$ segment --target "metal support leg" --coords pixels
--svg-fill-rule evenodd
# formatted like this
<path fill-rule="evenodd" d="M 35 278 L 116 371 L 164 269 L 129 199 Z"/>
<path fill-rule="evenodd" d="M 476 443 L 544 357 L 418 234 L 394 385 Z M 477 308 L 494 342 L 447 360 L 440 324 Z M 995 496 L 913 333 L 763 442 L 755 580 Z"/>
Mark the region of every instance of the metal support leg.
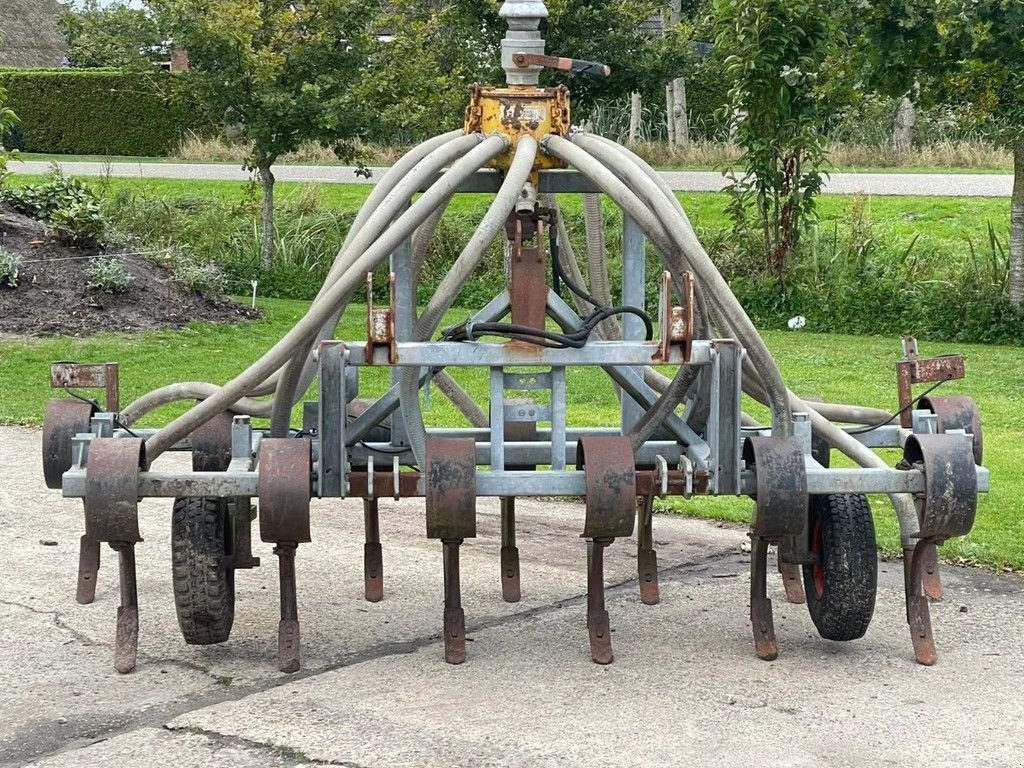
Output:
<path fill-rule="evenodd" d="M 785 539 L 779 543 L 777 555 L 778 569 L 783 581 L 786 597 L 789 603 L 802 604 L 806 601 L 802 580 L 802 570 L 799 564 L 793 561 L 794 554 L 790 539 Z"/>
<path fill-rule="evenodd" d="M 370 602 L 379 602 L 383 597 L 383 571 L 382 550 L 380 535 L 378 499 L 364 499 L 364 521 L 366 541 L 364 545 L 364 569 L 365 599 Z"/>
<path fill-rule="evenodd" d="M 466 658 L 465 615 L 461 603 L 459 549 L 462 539 L 450 540 L 442 540 L 443 549 L 444 609 L 444 631 L 445 661 L 450 664 L 462 664 Z"/>
<path fill-rule="evenodd" d="M 657 565 L 657 554 L 653 547 L 653 494 L 644 497 L 638 507 L 638 550 L 637 554 L 638 570 L 638 576 L 641 600 L 645 605 L 656 605 L 659 601 L 659 591 Z"/>
<path fill-rule="evenodd" d="M 280 672 L 293 673 L 300 669 L 300 628 L 297 611 L 297 597 L 295 567 L 296 543 L 278 543 L 273 550 L 279 559 L 279 570 L 281 617 L 279 625 L 278 648 L 278 664 Z"/>
<path fill-rule="evenodd" d="M 925 546 L 922 556 L 922 584 L 925 595 L 932 600 L 941 600 L 944 592 L 939 571 L 939 566 L 937 550 L 937 544 L 929 543 Z"/>
<path fill-rule="evenodd" d="M 776 659 L 778 654 L 774 628 L 771 600 L 767 596 L 767 565 L 768 541 L 759 537 L 752 537 L 750 613 L 757 656 L 763 660 L 771 661 Z"/>
<path fill-rule="evenodd" d="M 929 666 L 934 665 L 937 658 L 930 620 L 930 610 L 927 596 L 923 594 L 922 573 L 926 549 L 933 543 L 922 539 L 914 548 L 904 548 L 904 567 L 906 598 L 907 618 L 914 650 L 915 660 L 922 665 Z"/>
<path fill-rule="evenodd" d="M 592 658 L 594 662 L 604 665 L 610 664 L 614 659 L 611 645 L 609 616 L 605 606 L 603 567 L 604 553 L 605 548 L 613 540 L 596 538 L 588 541 L 588 585 L 587 620 Z"/>
<path fill-rule="evenodd" d="M 521 598 L 521 590 L 519 560 L 519 553 L 516 544 L 515 517 L 515 497 L 502 497 L 500 501 L 501 505 L 501 547 L 500 554 L 502 593 L 504 601 L 512 603 L 519 602 Z"/>
<path fill-rule="evenodd" d="M 80 540 L 79 566 L 76 599 L 79 604 L 89 604 L 94 601 L 98 571 L 100 564 L 100 542 L 84 534 Z"/>
<path fill-rule="evenodd" d="M 119 554 L 120 603 L 117 614 L 115 653 L 115 669 L 121 674 L 130 673 L 136 666 L 139 628 L 137 581 L 134 543 L 117 542 L 110 545 Z"/>

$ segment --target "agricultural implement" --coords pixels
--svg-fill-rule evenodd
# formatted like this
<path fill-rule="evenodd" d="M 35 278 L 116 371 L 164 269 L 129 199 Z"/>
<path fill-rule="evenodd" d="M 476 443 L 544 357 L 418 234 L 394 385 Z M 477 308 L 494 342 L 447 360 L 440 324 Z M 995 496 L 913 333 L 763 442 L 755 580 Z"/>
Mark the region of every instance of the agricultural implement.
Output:
<path fill-rule="evenodd" d="M 750 616 L 757 656 L 773 660 L 778 652 L 767 583 L 769 545 L 775 545 L 787 600 L 807 603 L 820 635 L 839 642 L 863 636 L 874 609 L 877 575 L 874 527 L 866 494 L 888 494 L 897 513 L 904 552 L 907 619 L 917 662 L 935 663 L 928 599 L 941 595 L 935 546 L 972 529 L 978 494 L 988 488 L 977 409 L 968 397 L 913 397 L 913 384 L 963 377 L 961 357 L 920 359 L 911 339 L 898 366 L 898 412 L 803 400 L 787 389 L 772 354 L 698 240 L 679 202 L 655 171 L 629 150 L 609 140 L 571 130 L 569 91 L 537 85 L 544 67 L 607 76 L 603 65 L 547 56 L 539 28 L 547 9 L 533 0 L 506 0 L 501 11 L 510 26 L 501 48 L 506 88 L 474 88 L 464 128 L 429 140 L 398 161 L 373 188 L 308 313 L 262 357 L 224 386 L 192 381 L 158 389 L 121 409 L 116 366 L 54 365 L 51 384 L 62 389 L 106 388 L 105 406 L 80 396 L 50 401 L 45 420 L 43 467 L 48 485 L 85 501 L 77 600 L 94 600 L 101 541 L 118 553 L 121 599 L 117 614 L 115 667 L 125 673 L 136 667 L 139 619 L 134 552 L 141 539 L 138 503 L 143 496 L 172 498 L 173 579 L 179 622 L 187 643 L 223 643 L 232 629 L 235 572 L 260 565 L 252 550 L 252 523 L 277 556 L 280 579 L 279 669 L 294 673 L 301 665 L 294 562 L 299 545 L 311 542 L 310 498 L 362 499 L 365 524 L 365 598 L 376 602 L 384 596 L 378 500 L 424 497 L 427 536 L 440 542 L 444 573 L 443 639 L 448 663 L 466 659 L 465 617 L 460 598 L 460 547 L 476 535 L 476 498 L 497 497 L 501 505 L 501 590 L 505 601 L 519 601 L 521 588 L 515 517 L 517 497 L 583 497 L 581 535 L 587 540 L 587 623 L 592 659 L 606 665 L 613 657 L 603 575 L 605 548 L 636 531 L 638 583 L 644 604 L 660 600 L 652 515 L 655 498 L 748 495 L 755 500 L 751 530 Z M 426 249 L 450 199 L 467 191 L 493 195 L 486 215 L 425 306 L 419 308 L 416 289 Z M 622 406 L 618 427 L 574 428 L 567 419 L 567 369 L 598 369 L 608 375 Z M 443 318 L 496 239 L 504 243 L 506 283 L 465 322 L 438 330 Z M 621 288 L 613 301 L 600 196 L 617 204 L 623 220 Z M 420 395 L 433 386 L 449 398 L 469 421 L 465 428 L 425 428 Z M 575 256 L 559 204 L 560 195 L 583 193 L 587 226 L 585 270 Z M 366 339 L 334 340 L 338 320 L 362 286 L 367 286 Z M 159 430 L 132 428 L 144 414 L 177 401 L 196 401 L 187 412 Z M 464 368 L 484 369 L 489 383 L 487 403 L 479 405 L 456 380 Z M 388 368 L 392 386 L 378 398 L 359 398 L 361 371 Z M 163 472 L 155 462 L 167 451 L 191 451 L 193 472 Z M 375 306 L 372 274 L 389 259 L 388 306 Z M 771 421 L 761 425 L 741 410 L 743 393 L 766 406 Z M 316 378 L 320 396 L 305 405 L 302 425 L 291 424 L 291 411 Z M 872 449 L 901 448 L 903 459 L 892 468 Z M 831 468 L 833 450 L 851 457 L 857 468 Z M 647 282 L 656 286 L 657 309 L 647 312 Z M 661 266 L 649 274 L 648 250 Z M 269 428 L 255 428 L 252 419 L 269 419 Z"/>

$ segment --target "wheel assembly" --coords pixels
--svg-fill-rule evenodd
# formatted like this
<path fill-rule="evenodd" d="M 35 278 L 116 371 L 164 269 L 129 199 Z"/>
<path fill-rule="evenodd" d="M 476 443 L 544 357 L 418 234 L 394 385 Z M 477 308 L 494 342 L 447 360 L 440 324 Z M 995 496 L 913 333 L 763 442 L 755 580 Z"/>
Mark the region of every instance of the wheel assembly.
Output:
<path fill-rule="evenodd" d="M 204 645 L 224 642 L 229 638 L 234 618 L 235 582 L 233 563 L 234 527 L 228 500 L 211 497 L 184 497 L 175 499 L 172 511 L 171 541 L 172 547 L 172 574 L 177 617 L 185 642 L 194 645 Z"/>
<path fill-rule="evenodd" d="M 877 587 L 877 552 L 874 525 L 867 497 L 861 494 L 829 494 L 810 497 L 808 529 L 810 560 L 803 568 L 807 605 L 813 622 L 822 638 L 838 641 L 847 641 L 860 638 L 865 634 L 873 614 Z"/>
<path fill-rule="evenodd" d="M 442 544 L 444 658 L 455 665 L 467 659 L 467 616 L 461 600 L 460 553 L 477 536 L 476 498 L 501 500 L 500 573 L 495 567 L 495 591 L 510 603 L 529 590 L 529 574 L 521 572 L 515 514 L 516 497 L 581 497 L 585 499 L 587 617 L 591 659 L 610 664 L 614 621 L 604 601 L 604 550 L 637 531 L 637 576 L 643 603 L 660 602 L 652 511 L 654 496 L 750 496 L 757 502 L 752 525 L 750 619 L 759 658 L 778 656 L 767 568 L 769 547 L 777 546 L 787 599 L 806 602 L 822 636 L 846 641 L 863 635 L 873 611 L 877 571 L 873 524 L 864 494 L 888 493 L 898 516 L 906 560 L 907 617 L 918 662 L 935 662 L 927 599 L 938 586 L 934 546 L 971 528 L 978 492 L 988 491 L 988 472 L 981 465 L 981 426 L 972 404 L 931 399 L 927 408 L 913 398 L 912 385 L 963 376 L 963 358 L 918 359 L 915 347 L 900 364 L 898 412 L 801 399 L 787 388 L 775 359 L 697 237 L 680 203 L 658 173 L 625 146 L 572 129 L 570 95 L 565 87 L 540 88 L 538 75 L 545 68 L 608 76 L 603 65 L 549 56 L 539 29 L 547 9 L 538 0 L 506 0 L 500 9 L 511 29 L 501 46 L 505 88 L 474 87 L 463 127 L 413 147 L 374 186 L 308 311 L 278 342 L 227 383 L 185 382 L 153 390 L 129 405 L 89 415 L 68 405 L 48 410 L 47 479 L 67 496 L 84 498 L 88 535 L 117 549 L 122 573 L 116 665 L 123 672 L 134 667 L 139 625 L 134 569 L 140 497 L 174 497 L 174 581 L 180 624 L 187 643 L 223 642 L 231 631 L 235 571 L 260 564 L 252 554 L 250 500 L 257 499 L 260 537 L 274 548 L 279 570 L 278 668 L 293 673 L 301 664 L 295 561 L 299 546 L 311 540 L 310 498 L 345 499 L 364 520 L 364 594 L 368 601 L 386 600 L 379 500 L 426 498 L 426 535 Z M 452 198 L 461 193 L 486 193 L 490 202 L 475 231 L 423 307 L 417 302 L 418 277 L 436 228 Z M 573 424 L 568 369 L 606 375 L 618 401 L 617 423 L 598 428 Z M 496 241 L 505 247 L 504 281 L 461 322 L 445 326 L 443 320 Z M 420 399 L 434 387 L 465 417 L 465 426 L 426 427 Z M 566 195 L 583 194 L 587 241 L 575 249 L 559 201 Z M 188 400 L 193 406 L 159 430 L 136 428 L 136 421 L 157 407 Z M 373 368 L 387 368 L 391 387 L 375 399 L 360 398 L 360 375 Z M 602 196 L 616 205 L 623 233 L 610 260 Z M 344 312 L 365 316 L 365 338 L 335 339 Z M 163 470 L 159 457 L 170 451 L 192 451 L 192 472 Z M 373 273 L 388 263 L 387 305 L 374 304 Z M 741 410 L 744 393 L 766 406 L 770 418 L 762 425 Z M 476 368 L 487 392 L 463 390 L 460 372 Z M 905 459 L 894 469 L 874 450 L 902 447 Z M 292 424 L 293 410 L 316 379 L 316 397 L 302 405 L 302 424 Z M 830 468 L 832 450 L 849 456 L 857 468 Z M 61 382 L 74 381 L 75 367 L 63 363 Z M 252 417 L 269 418 L 269 427 L 253 428 Z M 368 307 L 351 303 L 365 287 Z"/>

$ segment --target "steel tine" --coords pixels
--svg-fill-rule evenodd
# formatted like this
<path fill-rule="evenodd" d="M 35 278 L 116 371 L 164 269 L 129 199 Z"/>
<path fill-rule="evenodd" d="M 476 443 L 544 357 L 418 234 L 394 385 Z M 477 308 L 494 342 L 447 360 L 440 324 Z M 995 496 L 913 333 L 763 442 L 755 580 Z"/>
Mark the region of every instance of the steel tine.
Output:
<path fill-rule="evenodd" d="M 295 558 L 297 545 L 292 543 L 278 543 L 273 550 L 279 559 L 279 570 L 281 615 L 278 638 L 278 667 L 281 672 L 290 673 L 297 672 L 301 667 L 300 652 L 300 627 L 298 619 L 295 568 Z"/>
<path fill-rule="evenodd" d="M 515 497 L 502 497 L 500 501 L 501 507 L 501 540 L 500 559 L 502 590 L 502 595 L 505 602 L 515 603 L 521 600 L 521 591 L 519 553 L 516 543 L 515 516 Z"/>
<path fill-rule="evenodd" d="M 81 536 L 80 542 L 79 565 L 76 598 L 77 603 L 85 605 L 92 603 L 95 598 L 96 584 L 100 562 L 100 542 L 86 535 Z"/>
<path fill-rule="evenodd" d="M 380 602 L 383 597 L 383 570 L 382 547 L 380 540 L 379 511 L 377 498 L 364 499 L 364 520 L 366 541 L 364 545 L 364 589 L 365 599 L 370 602 Z"/>
<path fill-rule="evenodd" d="M 466 659 L 465 615 L 461 603 L 459 551 L 462 539 L 450 540 L 446 539 L 441 541 L 443 549 L 444 611 L 444 631 L 445 661 L 450 664 L 462 664 Z"/>
<path fill-rule="evenodd" d="M 793 554 L 793 549 L 789 540 L 784 540 L 778 545 L 777 556 L 778 570 L 782 578 L 787 601 L 793 604 L 805 604 L 806 598 L 802 581 L 802 570 L 799 564 L 792 562 Z"/>
<path fill-rule="evenodd" d="M 137 660 L 139 625 L 137 579 L 134 543 L 117 542 L 110 545 L 118 553 L 119 561 L 120 602 L 117 613 L 115 653 L 115 669 L 123 675 L 135 669 Z"/>
<path fill-rule="evenodd" d="M 921 539 L 914 548 L 904 548 L 904 567 L 907 617 L 916 661 L 926 667 L 936 664 L 937 656 L 930 620 L 930 610 L 928 598 L 923 592 L 921 575 L 926 550 L 931 542 Z"/>
<path fill-rule="evenodd" d="M 921 576 L 923 589 L 926 596 L 934 601 L 943 599 L 944 592 L 939 570 L 937 547 L 936 543 L 928 543 L 922 554 L 922 571 Z"/>
<path fill-rule="evenodd" d="M 638 506 L 639 523 L 638 528 L 638 547 L 637 556 L 639 588 L 642 603 L 648 605 L 656 605 L 660 599 L 657 566 L 657 554 L 653 547 L 653 502 L 654 498 L 653 493 L 641 498 L 641 502 Z"/>
<path fill-rule="evenodd" d="M 594 662 L 603 665 L 612 664 L 613 656 L 611 642 L 609 617 L 605 604 L 603 564 L 604 560 L 604 551 L 607 545 L 611 543 L 612 539 L 596 538 L 588 541 L 588 581 L 587 622 L 592 658 Z"/>
<path fill-rule="evenodd" d="M 767 596 L 767 564 L 768 540 L 758 537 L 752 537 L 750 604 L 750 613 L 757 656 L 763 660 L 775 660 L 778 655 L 774 626 L 771 600 Z"/>

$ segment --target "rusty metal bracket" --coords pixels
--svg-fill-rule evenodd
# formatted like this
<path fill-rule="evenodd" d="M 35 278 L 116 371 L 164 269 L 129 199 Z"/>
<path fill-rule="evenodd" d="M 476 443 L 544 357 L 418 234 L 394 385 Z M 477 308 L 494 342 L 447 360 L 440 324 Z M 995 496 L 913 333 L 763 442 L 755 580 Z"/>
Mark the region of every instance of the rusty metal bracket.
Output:
<path fill-rule="evenodd" d="M 192 451 L 192 471 L 203 472 L 223 471 L 227 470 L 232 458 L 232 434 L 233 416 L 227 412 L 222 412 L 211 419 L 195 430 L 191 435 Z"/>
<path fill-rule="evenodd" d="M 262 541 L 275 543 L 274 553 L 278 556 L 281 610 L 278 635 L 278 669 L 286 673 L 294 673 L 301 668 L 300 641 L 300 626 L 297 613 L 297 591 L 295 573 L 295 556 L 298 543 L 311 542 L 310 527 L 311 474 L 312 465 L 311 442 L 308 438 L 269 438 L 262 441 L 259 453 L 259 518 Z"/>
<path fill-rule="evenodd" d="M 588 436 L 579 438 L 577 450 L 577 469 L 585 471 L 586 491 L 586 519 L 582 537 L 590 539 L 602 538 L 609 539 L 632 536 L 636 515 L 637 491 L 634 453 L 630 440 L 622 436 Z"/>
<path fill-rule="evenodd" d="M 683 273 L 681 278 L 682 298 L 682 305 L 672 305 L 673 287 L 671 273 L 664 271 L 661 276 L 659 286 L 659 347 L 655 360 L 667 361 L 670 357 L 672 345 L 681 345 L 683 350 L 683 360 L 688 363 L 691 358 L 695 327 L 694 311 L 695 303 L 694 295 L 695 291 L 694 274 L 688 271 Z"/>
<path fill-rule="evenodd" d="M 980 414 L 975 402 L 972 398 L 965 396 L 938 396 L 932 395 L 920 399 L 920 407 L 935 414 L 936 418 L 936 430 L 940 434 L 955 430 L 962 430 L 972 436 L 974 458 L 977 465 L 983 465 L 983 435 Z"/>
<path fill-rule="evenodd" d="M 807 479 L 803 450 L 799 441 L 792 438 L 752 436 L 746 439 L 743 449 L 743 457 L 748 469 L 755 470 L 757 487 L 755 512 L 752 528 L 752 535 L 772 541 L 777 541 L 784 537 L 793 537 L 795 541 L 806 538 L 808 500 Z"/>
<path fill-rule="evenodd" d="M 76 434 L 89 432 L 91 419 L 96 409 L 90 404 L 79 400 L 69 399 L 50 399 L 47 405 L 44 417 L 43 436 L 43 472 L 46 486 L 51 489 L 61 489 L 63 475 L 73 465 L 72 450 L 72 440 Z"/>
<path fill-rule="evenodd" d="M 916 338 L 907 335 L 903 340 L 904 359 L 896 363 L 898 401 L 899 401 L 901 426 L 908 429 L 912 427 L 912 415 L 910 407 L 913 400 L 912 384 L 937 382 L 964 378 L 965 373 L 964 358 L 960 355 L 948 355 L 931 358 L 919 358 Z"/>
<path fill-rule="evenodd" d="M 397 349 L 396 322 L 394 310 L 396 303 L 396 276 L 394 272 L 389 273 L 389 285 L 390 307 L 375 307 L 373 301 L 373 273 L 368 271 L 366 280 L 367 286 L 367 340 L 365 346 L 365 359 L 372 363 L 374 359 L 374 350 L 378 347 L 386 347 L 388 351 L 388 363 L 394 365 L 397 361 Z"/>
<path fill-rule="evenodd" d="M 900 466 L 922 469 L 925 479 L 925 492 L 917 497 L 920 523 L 919 537 L 940 542 L 951 537 L 964 535 L 970 531 L 976 515 L 978 489 L 972 438 L 963 434 L 922 434 L 909 436 L 904 448 L 904 460 Z"/>
<path fill-rule="evenodd" d="M 57 362 L 51 365 L 50 376 L 51 387 L 57 389 L 105 389 L 104 406 L 107 412 L 119 413 L 119 367 L 117 363 L 111 363 L 96 365 L 89 365 L 72 362 Z"/>

